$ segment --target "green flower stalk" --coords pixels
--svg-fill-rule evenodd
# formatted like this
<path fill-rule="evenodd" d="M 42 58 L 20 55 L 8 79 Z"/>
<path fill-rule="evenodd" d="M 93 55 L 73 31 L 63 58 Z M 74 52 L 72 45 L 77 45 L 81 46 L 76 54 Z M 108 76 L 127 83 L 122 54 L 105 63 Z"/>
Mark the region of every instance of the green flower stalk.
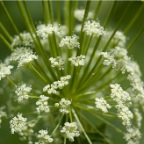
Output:
<path fill-rule="evenodd" d="M 144 109 L 144 85 L 141 76 L 142 76 L 138 63 L 129 55 L 129 50 L 144 31 L 144 27 L 142 27 L 135 37 L 128 43 L 126 35 L 141 14 L 144 6 L 142 2 L 138 2 L 141 6 L 133 18 L 123 30 L 119 28 L 128 10 L 130 5 L 127 6 L 114 28 L 110 30 L 109 24 L 116 7 L 120 2 L 114 1 L 104 22 L 98 21 L 98 14 L 104 1 L 97 1 L 95 9 L 91 9 L 92 2 L 89 0 L 85 2 L 85 9 L 78 9 L 79 1 L 66 1 L 62 2 L 58 1 L 49 1 L 42 1 L 43 15 L 44 21 L 35 24 L 28 9 L 26 1 L 17 1 L 17 5 L 19 9 L 27 30 L 20 32 L 17 27 L 3 1 L 0 1 L 1 7 L 6 14 L 15 32 L 15 36 L 11 36 L 4 24 L 0 23 L 0 28 L 3 33 L 0 38 L 11 51 L 5 60 L 1 61 L 0 68 L 0 81 L 3 86 L 2 94 L 8 97 L 8 101 L 0 109 L 0 125 L 4 116 L 8 120 L 11 134 L 17 133 L 25 143 L 32 144 L 46 144 L 50 143 L 57 144 L 67 144 L 71 143 L 82 144 L 115 144 L 113 133 L 116 133 L 122 141 L 116 143 L 140 144 L 142 135 L 142 112 Z M 56 4 L 57 13 L 53 9 L 52 4 Z M 65 14 L 63 14 L 60 5 L 63 4 Z M 130 4 L 135 2 L 129 2 Z"/>

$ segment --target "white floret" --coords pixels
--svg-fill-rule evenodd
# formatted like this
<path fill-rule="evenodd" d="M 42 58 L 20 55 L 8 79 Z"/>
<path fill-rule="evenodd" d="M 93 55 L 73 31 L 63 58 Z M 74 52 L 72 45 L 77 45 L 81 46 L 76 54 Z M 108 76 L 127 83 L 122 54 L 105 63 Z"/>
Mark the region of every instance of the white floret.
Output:
<path fill-rule="evenodd" d="M 52 139 L 50 135 L 48 135 L 48 131 L 46 130 L 39 130 L 38 134 L 36 136 L 38 140 L 39 141 L 34 143 L 37 144 L 46 144 L 54 142 L 53 141 L 53 137 Z"/>
<path fill-rule="evenodd" d="M 78 41 L 79 37 L 75 35 L 71 36 L 67 36 L 62 39 L 59 44 L 59 47 L 62 47 L 67 46 L 69 49 L 78 48 L 80 47 L 80 43 Z"/>
<path fill-rule="evenodd" d="M 131 98 L 128 92 L 123 90 L 119 84 L 110 84 L 111 90 L 111 95 L 110 95 L 113 100 L 119 103 L 120 102 L 124 102 L 132 100 L 131 99 Z"/>
<path fill-rule="evenodd" d="M 48 93 L 49 94 L 54 94 L 58 95 L 60 93 L 57 91 L 57 87 L 55 85 L 51 84 L 52 85 L 49 84 L 47 85 L 43 88 L 43 91 Z"/>
<path fill-rule="evenodd" d="M 37 28 L 37 34 L 40 38 L 45 39 L 47 39 L 50 34 L 51 36 L 54 32 L 58 37 L 62 37 L 66 35 L 67 31 L 67 27 L 65 26 L 61 26 L 57 24 L 52 24 L 54 25 L 50 24 L 46 25 L 44 24 L 40 24 L 42 25 L 38 25 Z"/>
<path fill-rule="evenodd" d="M 71 101 L 64 98 L 62 98 L 59 103 L 55 103 L 55 106 L 58 107 L 59 107 L 59 111 L 62 113 L 66 114 L 69 113 L 70 109 Z"/>
<path fill-rule="evenodd" d="M 54 94 L 59 95 L 59 91 L 58 93 L 57 89 L 61 89 L 69 84 L 69 81 L 71 77 L 70 75 L 68 75 L 60 77 L 60 79 L 61 80 L 55 81 L 50 85 L 51 84 L 46 85 L 43 89 L 43 91 L 48 93 L 49 94 Z"/>
<path fill-rule="evenodd" d="M 121 48 L 125 47 L 126 41 L 127 40 L 126 37 L 122 31 L 116 31 L 116 33 L 115 34 L 111 40 L 110 45 L 111 43 L 112 47 L 118 46 L 119 47 L 123 47 Z M 105 38 L 110 37 L 112 34 L 112 32 L 110 31 L 106 31 L 105 36 Z"/>
<path fill-rule="evenodd" d="M 102 112 L 107 113 L 109 111 L 107 110 L 111 108 L 111 107 L 104 98 L 96 98 L 95 101 L 96 108 L 101 110 Z"/>
<path fill-rule="evenodd" d="M 117 106 L 116 104 L 116 109 L 117 107 L 119 114 L 118 112 L 118 117 L 122 119 L 122 123 L 123 125 L 128 127 L 131 126 L 131 121 L 133 118 L 133 114 L 129 109 L 128 107 L 122 104 L 118 104 Z"/>
<path fill-rule="evenodd" d="M 114 47 L 116 48 L 113 48 L 109 51 L 111 52 L 101 52 L 100 56 L 101 54 L 104 58 L 104 60 L 103 64 L 106 65 L 112 65 L 113 68 L 116 68 L 116 70 L 122 70 L 120 71 L 124 74 L 127 70 L 126 67 L 129 63 L 130 61 L 130 57 L 129 57 L 126 49 L 124 48 L 118 47 Z"/>
<path fill-rule="evenodd" d="M 58 67 L 59 70 L 63 70 L 64 68 L 64 60 L 59 56 L 55 58 L 52 57 L 49 59 L 51 63 L 51 66 L 54 67 Z"/>
<path fill-rule="evenodd" d="M 22 32 L 24 33 L 20 33 L 20 36 L 16 35 L 13 39 L 11 45 L 13 47 L 22 47 L 20 46 L 28 47 L 26 46 L 30 47 L 28 46 L 33 47 L 34 45 L 32 37 L 29 32 Z M 20 38 L 21 35 L 21 40 Z"/>
<path fill-rule="evenodd" d="M 11 65 L 7 65 L 3 63 L 0 63 L 0 80 L 8 75 L 12 74 L 11 73 L 11 69 L 13 69 L 13 66 Z"/>
<path fill-rule="evenodd" d="M 63 127 L 62 128 L 60 132 L 64 134 L 66 137 L 67 138 L 72 142 L 74 141 L 74 137 L 78 137 L 80 134 L 78 130 L 76 129 L 78 129 L 77 124 L 76 122 L 70 122 L 72 123 L 66 122 L 65 122 Z"/>
<path fill-rule="evenodd" d="M 83 31 L 88 35 L 100 36 L 104 34 L 104 29 L 100 24 L 99 22 L 93 21 L 88 20 L 88 21 L 85 22 L 84 26 Z"/>
<path fill-rule="evenodd" d="M 18 67 L 20 67 L 26 64 L 31 62 L 32 61 L 39 58 L 38 57 L 38 56 L 34 54 L 32 50 L 29 48 L 23 47 L 19 47 L 21 48 L 16 48 L 12 54 L 11 53 L 10 60 L 13 61 L 17 61 L 18 63 Z"/>
<path fill-rule="evenodd" d="M 85 55 L 79 55 L 81 56 L 71 57 L 68 59 L 74 66 L 83 66 L 85 63 Z"/>
<path fill-rule="evenodd" d="M 38 113 L 43 112 L 49 112 L 49 110 L 48 101 L 49 97 L 42 95 L 40 95 L 40 99 L 36 102 L 37 108 L 36 109 Z"/>
<path fill-rule="evenodd" d="M 16 99 L 19 103 L 23 103 L 27 100 L 29 99 L 29 93 L 30 93 L 32 89 L 31 86 L 27 86 L 26 84 L 21 84 L 21 85 L 17 87 L 15 91 L 16 95 Z"/>
<path fill-rule="evenodd" d="M 141 137 L 141 133 L 139 129 L 134 127 L 135 128 L 131 128 L 131 127 L 127 129 L 127 133 L 125 133 L 124 138 L 127 142 L 127 144 L 139 144 L 139 141 Z"/>
<path fill-rule="evenodd" d="M 11 133 L 14 134 L 16 131 L 17 133 L 21 133 L 26 130 L 27 130 L 28 126 L 27 128 L 27 118 L 24 118 L 20 112 L 18 115 L 17 113 L 17 116 L 11 119 L 10 122 Z"/>
<path fill-rule="evenodd" d="M 142 122 L 142 120 L 143 118 L 141 113 L 140 112 L 138 108 L 135 108 L 134 110 L 135 118 L 136 116 L 137 125 L 140 129 Z"/>
<path fill-rule="evenodd" d="M 74 16 L 78 21 L 82 21 L 84 17 L 85 10 L 83 9 L 78 9 L 74 11 Z M 88 15 L 88 19 L 92 19 L 94 15 L 93 12 L 89 12 Z"/>

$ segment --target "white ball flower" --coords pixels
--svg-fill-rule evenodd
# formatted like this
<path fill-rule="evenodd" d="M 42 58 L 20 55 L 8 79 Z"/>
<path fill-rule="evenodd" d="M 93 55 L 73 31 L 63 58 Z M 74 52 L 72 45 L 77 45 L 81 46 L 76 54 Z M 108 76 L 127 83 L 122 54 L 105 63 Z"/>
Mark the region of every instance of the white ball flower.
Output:
<path fill-rule="evenodd" d="M 49 112 L 49 110 L 48 101 L 49 97 L 42 95 L 40 95 L 40 99 L 36 102 L 37 108 L 36 109 L 38 113 L 43 112 Z"/>
<path fill-rule="evenodd" d="M 61 134 L 62 132 L 66 137 L 67 138 L 72 142 L 74 141 L 74 137 L 79 137 L 80 134 L 78 130 L 76 129 L 78 129 L 77 124 L 76 122 L 68 123 L 70 122 L 65 122 L 64 125 L 61 130 Z"/>

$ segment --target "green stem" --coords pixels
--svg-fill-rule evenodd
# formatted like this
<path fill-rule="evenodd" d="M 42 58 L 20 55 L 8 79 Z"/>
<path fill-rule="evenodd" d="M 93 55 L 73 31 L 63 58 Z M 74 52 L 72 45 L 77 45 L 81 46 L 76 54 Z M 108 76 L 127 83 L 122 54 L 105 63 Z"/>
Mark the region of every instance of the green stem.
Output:
<path fill-rule="evenodd" d="M 69 0 L 68 3 L 68 10 L 67 8 L 68 14 L 68 23 L 69 31 L 69 35 L 72 35 L 74 27 L 75 21 L 74 14 L 74 10 L 77 3 L 77 1 L 73 1 Z"/>
<path fill-rule="evenodd" d="M 91 61 L 92 61 L 95 55 L 95 53 L 98 48 L 98 46 L 102 37 L 101 35 L 96 42 L 95 46 L 92 53 L 87 65 L 86 66 L 82 75 L 81 76 L 79 81 L 82 81 L 80 80 L 84 78 L 86 73 L 88 73 L 89 69 L 91 65 Z"/>
<path fill-rule="evenodd" d="M 120 76 L 121 72 L 120 72 L 115 75 L 117 76 L 115 76 L 104 83 L 101 83 L 103 84 L 98 86 L 95 88 L 99 91 L 105 87 L 105 86 L 109 86 L 109 85 L 113 80 L 117 79 L 118 76 Z"/>
<path fill-rule="evenodd" d="M 108 125 L 112 127 L 117 131 L 122 134 L 123 134 L 123 131 L 120 129 L 116 127 L 118 126 L 115 126 L 105 119 L 101 117 L 97 114 L 95 110 L 91 109 L 87 109 L 84 107 L 80 107 L 83 109 L 86 111 L 87 111 L 93 115 L 93 116 L 102 121 Z"/>
<path fill-rule="evenodd" d="M 126 34 L 132 26 L 139 16 L 143 10 L 144 6 L 143 4 L 140 9 L 138 11 L 130 22 L 124 30 L 124 34 Z"/>
<path fill-rule="evenodd" d="M 69 6 L 69 1 L 65 1 L 64 5 L 64 9 L 63 14 L 64 12 L 64 24 L 68 27 L 69 27 L 69 23 L 68 21 L 69 19 L 69 14 L 68 16 L 69 8 L 68 10 Z"/>
<path fill-rule="evenodd" d="M 72 93 L 75 93 L 77 84 L 79 82 L 77 81 L 78 79 L 81 68 L 80 66 L 77 67 L 75 67 L 73 73 L 74 74 L 72 78 L 72 80 L 73 80 L 71 85 Z"/>
<path fill-rule="evenodd" d="M 44 20 L 47 25 L 50 20 L 49 19 L 49 11 L 47 3 L 47 1 L 43 0 L 42 0 L 43 12 L 44 16 Z"/>
<path fill-rule="evenodd" d="M 100 77 L 97 78 L 97 81 L 102 79 L 106 77 L 105 76 L 109 74 L 112 70 L 112 67 L 109 67 L 105 72 L 100 75 L 98 74 Z"/>
<path fill-rule="evenodd" d="M 89 144 L 93 144 L 92 143 L 86 132 L 83 127 L 74 109 L 72 109 L 72 112 L 74 116 L 80 127 L 87 140 Z"/>
<path fill-rule="evenodd" d="M 47 1 L 49 13 L 49 20 L 52 25 L 53 23 L 53 16 L 52 12 L 51 1 L 49 0 Z"/>
<path fill-rule="evenodd" d="M 39 77 L 37 78 L 39 78 L 45 83 L 49 83 L 47 81 L 40 73 L 31 63 L 29 66 L 28 64 L 28 68 L 35 74 L 37 74 L 35 75 Z"/>
<path fill-rule="evenodd" d="M 98 128 L 97 129 L 95 125 L 90 122 L 92 121 L 89 121 L 87 117 L 82 113 L 79 113 L 84 120 L 92 127 L 93 127 L 100 136 L 103 137 L 103 141 L 105 141 L 109 143 L 109 144 L 113 144 L 113 142 L 109 140 L 106 136 L 107 135 L 104 135 Z"/>
<path fill-rule="evenodd" d="M 73 122 L 72 113 L 71 109 L 69 113 L 70 121 Z"/>
<path fill-rule="evenodd" d="M 103 1 L 99 0 L 98 3 L 98 4 L 95 10 L 94 15 L 94 21 L 96 19 L 101 6 L 102 2 Z"/>
<path fill-rule="evenodd" d="M 53 34 L 51 36 L 52 39 L 51 40 L 54 46 L 53 48 L 52 48 L 55 56 L 58 56 L 60 52 L 60 50 L 57 45 L 56 37 L 54 31 Z M 49 0 L 47 2 L 47 6 L 49 14 L 49 20 L 52 25 L 53 23 L 53 14 L 51 5 L 51 1 Z"/>
<path fill-rule="evenodd" d="M 15 87 L 16 87 L 16 85 L 12 79 L 8 76 L 6 77 L 11 84 Z"/>
<path fill-rule="evenodd" d="M 32 95 L 28 95 L 28 97 L 32 98 L 39 99 L 39 96 Z"/>
<path fill-rule="evenodd" d="M 48 82 L 49 80 L 50 84 L 53 80 L 49 77 L 51 76 L 48 76 L 44 70 L 44 68 L 42 64 L 38 64 L 40 63 L 37 61 L 35 61 L 35 65 L 37 68 L 39 72 L 40 70 L 47 79 Z"/>
<path fill-rule="evenodd" d="M 60 125 L 64 115 L 61 115 L 60 119 L 59 119 L 58 123 L 52 132 L 51 135 L 52 136 L 56 131 Z"/>
<path fill-rule="evenodd" d="M 103 66 L 102 64 L 100 65 L 99 66 L 94 73 L 94 75 L 90 76 L 87 80 L 86 78 L 86 83 L 85 81 L 83 87 L 87 86 L 88 85 L 89 86 L 95 84 L 96 80 L 98 83 L 98 81 L 102 79 L 100 78 L 105 78 L 105 76 L 109 74 L 111 72 L 112 68 L 111 67 L 104 73 L 101 72 L 103 69 L 102 70 Z M 94 76 L 96 78 L 91 78 Z M 86 86 L 86 84 L 87 84 L 87 85 Z"/>
<path fill-rule="evenodd" d="M 25 21 L 25 23 L 31 35 L 36 46 L 35 49 L 36 47 L 36 52 L 40 54 L 42 57 L 46 65 L 47 67 L 48 65 L 49 71 L 50 72 L 52 77 L 55 78 L 56 78 L 56 77 L 53 72 L 52 67 L 51 69 L 50 62 L 48 60 L 47 56 L 41 43 L 39 38 L 36 33 L 35 27 L 34 26 L 33 21 L 31 17 L 26 4 L 24 0 L 23 2 L 21 1 L 17 1 L 19 7 L 23 17 Z M 35 33 L 36 39 L 34 36 Z"/>
<path fill-rule="evenodd" d="M 60 6 L 61 2 L 62 1 L 54 1 L 56 2 L 56 6 L 57 18 L 58 23 L 61 24 L 61 8 L 60 10 L 61 4 Z"/>
<path fill-rule="evenodd" d="M 12 18 L 8 11 L 7 10 L 7 9 L 2 1 L 0 1 L 3 8 L 6 14 L 14 29 L 17 34 L 20 38 L 22 41 L 22 38 L 18 29 L 16 25 L 15 24 L 15 23 Z"/>
<path fill-rule="evenodd" d="M 85 55 L 87 55 L 88 50 L 90 46 L 93 36 L 94 35 L 91 35 L 87 44 L 86 47 L 84 54 Z"/>
<path fill-rule="evenodd" d="M 6 39 L 0 34 L 0 38 L 12 52 L 13 51 L 15 50 L 13 48 Z"/>
<path fill-rule="evenodd" d="M 92 55 L 87 65 L 85 70 L 88 71 L 90 66 L 90 64 L 92 60 L 99 45 L 102 37 L 100 36 L 97 41 L 95 45 L 94 49 L 92 53 Z M 109 22 L 114 10 L 117 3 L 117 1 L 115 1 L 111 9 L 110 10 L 110 11 L 105 22 L 104 27 L 105 28 L 106 28 Z M 87 73 L 86 71 L 85 73 Z M 95 67 L 95 66 L 94 65 L 94 67 Z"/>
<path fill-rule="evenodd" d="M 112 4 L 112 8 L 111 8 L 106 20 L 105 25 L 104 23 L 104 28 L 106 28 L 112 16 L 112 14 L 113 14 L 116 7 L 117 1 L 114 1 L 113 6 Z"/>
<path fill-rule="evenodd" d="M 74 70 L 73 68 L 71 79 L 70 82 L 69 86 L 70 84 L 69 88 L 72 89 L 72 88 L 75 78 L 77 72 L 77 68 L 78 67 L 74 66 Z"/>
<path fill-rule="evenodd" d="M 37 37 L 35 28 L 33 22 L 33 21 L 28 10 L 26 3 L 23 1 L 24 2 L 20 1 L 17 1 L 18 5 L 24 19 L 24 21 L 32 37 L 35 44 L 36 46 L 37 44 L 37 50 L 36 48 L 37 52 L 40 52 L 43 57 L 44 57 L 42 52 L 43 48 L 40 42 L 38 37 Z M 37 39 L 34 38 L 34 34 L 35 34 Z"/>
<path fill-rule="evenodd" d="M 108 125 L 112 127 L 118 132 L 122 134 L 123 134 L 123 131 L 120 129 L 116 127 L 118 126 L 115 126 L 103 118 L 99 116 L 94 114 L 94 112 L 91 112 L 92 115 L 102 121 Z"/>
<path fill-rule="evenodd" d="M 49 35 L 49 41 L 51 48 L 50 47 L 51 56 L 53 57 L 57 57 L 58 56 L 57 51 L 56 49 L 54 40 L 52 35 Z"/>
<path fill-rule="evenodd" d="M 80 44 L 84 43 L 83 42 L 84 34 L 83 30 L 84 26 L 85 21 L 86 22 L 90 8 L 91 0 L 87 0 L 85 11 L 84 16 L 82 23 L 80 35 Z M 80 49 L 78 49 L 77 54 L 78 56 L 80 54 L 82 50 L 80 46 Z"/>
<path fill-rule="evenodd" d="M 135 37 L 134 37 L 132 41 L 131 39 L 131 41 L 127 47 L 128 51 L 137 40 L 144 31 L 144 27 L 142 27 Z"/>
<path fill-rule="evenodd" d="M 69 14 L 68 19 L 69 17 L 68 21 L 69 35 L 72 35 L 72 22 L 74 18 L 72 15 L 72 12 L 73 2 L 70 0 L 68 2 L 68 16 Z"/>
<path fill-rule="evenodd" d="M 96 91 L 89 91 L 91 92 L 82 93 L 78 95 L 74 96 L 76 97 L 76 100 L 80 98 L 81 97 L 87 96 L 86 97 L 90 95 L 96 94 Z"/>
<path fill-rule="evenodd" d="M 67 139 L 65 134 L 64 139 L 64 144 L 66 144 Z"/>
<path fill-rule="evenodd" d="M 1 22 L 0 24 L 0 28 L 4 33 L 6 35 L 10 42 L 12 42 L 12 40 L 13 40 L 11 36 L 8 32 L 7 30 Z"/>
<path fill-rule="evenodd" d="M 124 17 L 127 11 L 130 6 L 130 3 L 125 10 L 118 23 L 117 24 L 116 28 L 115 29 L 109 39 L 105 46 L 104 45 L 103 52 L 107 50 L 109 44 L 114 36 L 116 32 Z M 82 79 L 82 82 L 86 81 L 85 82 L 90 79 L 93 78 L 92 74 L 95 73 L 95 69 L 96 70 L 98 65 L 100 62 L 102 58 L 102 56 L 100 56 L 95 64 L 88 74 Z"/>

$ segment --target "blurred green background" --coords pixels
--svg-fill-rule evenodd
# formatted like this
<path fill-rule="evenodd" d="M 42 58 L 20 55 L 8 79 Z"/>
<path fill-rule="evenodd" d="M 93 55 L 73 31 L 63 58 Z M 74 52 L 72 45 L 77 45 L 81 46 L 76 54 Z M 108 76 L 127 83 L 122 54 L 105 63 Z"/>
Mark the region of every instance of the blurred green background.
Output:
<path fill-rule="evenodd" d="M 129 22 L 134 16 L 137 11 L 138 11 L 142 4 L 142 2 L 138 1 L 119 1 L 116 6 L 115 11 L 112 16 L 110 22 L 107 29 L 111 29 L 116 26 L 117 23 L 121 16 L 121 15 L 128 4 L 132 2 L 132 3 L 124 19 L 122 24 L 120 25 L 119 30 L 123 30 Z M 133 46 L 129 52 L 132 57 L 137 61 L 140 66 L 141 70 L 144 76 L 144 34 L 143 32 L 142 34 Z M 26 28 L 18 7 L 16 2 L 14 1 L 4 1 L 4 5 L 5 4 L 13 19 L 20 32 L 21 32 L 27 29 Z M 23 144 L 26 142 L 19 141 L 18 138 L 17 134 L 11 135 L 8 121 L 4 121 L 1 128 L 0 129 L 0 144 Z M 40 21 L 43 21 L 43 16 L 42 5 L 41 1 L 27 1 L 27 4 L 35 24 Z M 144 26 L 144 9 L 141 14 L 138 18 L 137 20 L 127 34 L 128 39 L 128 43 L 129 43 L 131 39 L 135 36 L 141 27 Z M 98 14 L 98 18 L 100 22 L 102 26 L 106 18 L 108 13 L 111 8 L 113 1 L 103 1 L 100 10 Z M 0 4 L 0 21 L 6 28 L 12 36 L 15 35 L 15 32 L 5 13 L 3 9 Z M 3 60 L 10 52 L 2 41 L 0 39 L 0 59 Z M 78 7 L 80 8 L 84 8 L 86 2 L 84 1 L 79 1 Z M 96 8 L 97 4 L 97 1 L 93 1 L 91 7 L 92 12 Z M 52 3 L 54 14 L 55 16 L 56 14 L 56 2 L 58 1 L 53 1 Z M 62 1 L 61 4 L 61 9 L 62 17 L 64 14 L 63 8 L 64 4 L 64 1 Z M 3 105 L 4 101 L 0 99 L 0 105 Z M 116 136 L 114 132 L 115 137 L 115 141 L 117 141 L 118 136 Z M 1 30 L 0 32 L 2 34 L 3 34 Z M 144 142 L 144 137 L 142 141 Z"/>

